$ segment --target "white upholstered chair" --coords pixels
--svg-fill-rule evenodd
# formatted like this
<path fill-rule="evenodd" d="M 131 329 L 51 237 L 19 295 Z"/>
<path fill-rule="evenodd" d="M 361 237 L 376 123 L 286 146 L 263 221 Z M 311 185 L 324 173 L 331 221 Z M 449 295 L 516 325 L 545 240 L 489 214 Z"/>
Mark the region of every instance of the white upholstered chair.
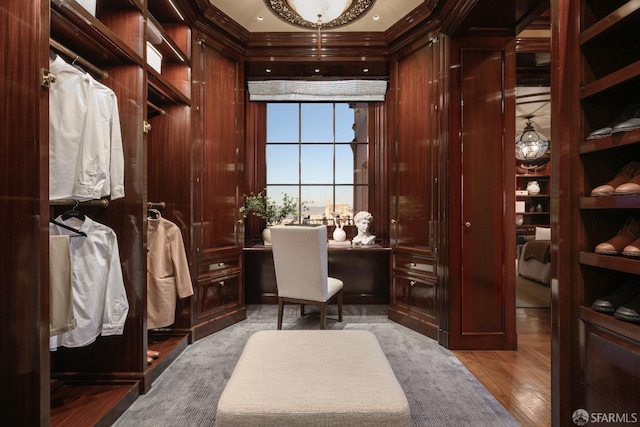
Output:
<path fill-rule="evenodd" d="M 272 247 L 278 295 L 278 329 L 282 328 L 283 309 L 285 303 L 301 304 L 301 315 L 304 315 L 304 304 L 316 305 L 320 307 L 320 328 L 325 330 L 326 305 L 335 298 L 338 304 L 339 321 L 342 321 L 342 297 L 343 281 L 328 276 L 328 253 L 327 226 L 306 226 L 284 225 L 271 227 Z"/>

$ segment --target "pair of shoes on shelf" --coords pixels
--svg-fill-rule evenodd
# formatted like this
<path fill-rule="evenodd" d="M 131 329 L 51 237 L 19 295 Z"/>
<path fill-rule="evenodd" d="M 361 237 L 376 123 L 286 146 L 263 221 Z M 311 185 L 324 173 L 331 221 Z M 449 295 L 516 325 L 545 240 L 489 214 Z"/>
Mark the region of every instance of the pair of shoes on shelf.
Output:
<path fill-rule="evenodd" d="M 618 319 L 629 322 L 640 323 L 640 284 L 636 281 L 629 281 L 626 282 L 614 292 L 600 299 L 597 299 L 592 305 L 592 309 L 596 311 L 609 314 L 613 314 Z"/>
<path fill-rule="evenodd" d="M 632 256 L 640 256 L 640 224 L 633 218 L 628 218 L 623 228 L 612 238 L 595 246 L 595 252 L 599 254 L 614 255 L 622 254 Z"/>
<path fill-rule="evenodd" d="M 623 110 L 611 125 L 598 129 L 590 133 L 587 138 L 588 140 L 602 138 L 616 133 L 623 132 L 635 129 L 640 128 L 640 104 L 631 104 Z"/>
<path fill-rule="evenodd" d="M 640 193 L 640 162 L 633 161 L 624 166 L 620 171 L 612 180 L 605 184 L 592 189 L 591 196 L 631 195 Z"/>
<path fill-rule="evenodd" d="M 150 365 L 154 360 L 155 359 L 159 358 L 159 351 L 147 350 L 147 364 Z"/>

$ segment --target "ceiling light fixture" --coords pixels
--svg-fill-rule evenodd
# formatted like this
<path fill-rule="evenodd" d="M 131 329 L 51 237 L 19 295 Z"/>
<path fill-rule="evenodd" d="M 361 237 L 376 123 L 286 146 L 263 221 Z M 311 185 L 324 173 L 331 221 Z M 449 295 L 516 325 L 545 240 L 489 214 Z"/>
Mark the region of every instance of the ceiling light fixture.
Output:
<path fill-rule="evenodd" d="M 279 18 L 293 25 L 309 29 L 330 29 L 346 25 L 351 23 L 362 17 L 372 7 L 376 0 L 264 0 L 265 5 Z"/>
<path fill-rule="evenodd" d="M 549 148 L 549 142 L 545 136 L 535 131 L 531 121 L 534 115 L 528 115 L 523 118 L 527 119 L 523 133 L 517 137 L 515 143 L 516 143 L 515 154 L 516 158 L 524 162 L 536 160 L 543 156 Z"/>

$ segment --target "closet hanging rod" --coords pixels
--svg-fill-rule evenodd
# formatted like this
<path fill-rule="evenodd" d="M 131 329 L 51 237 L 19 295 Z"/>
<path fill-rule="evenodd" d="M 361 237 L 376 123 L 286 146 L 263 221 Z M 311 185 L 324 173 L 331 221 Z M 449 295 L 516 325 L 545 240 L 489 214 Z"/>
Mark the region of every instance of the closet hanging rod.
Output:
<path fill-rule="evenodd" d="M 153 109 L 164 115 L 165 114 L 166 114 L 165 110 L 160 107 L 157 106 L 149 101 L 147 101 L 147 105 Z"/>
<path fill-rule="evenodd" d="M 49 43 L 52 48 L 62 54 L 73 60 L 73 63 L 76 63 L 82 67 L 86 69 L 98 79 L 105 79 L 109 76 L 108 72 L 97 67 L 86 60 L 68 48 L 61 44 L 55 40 L 50 38 Z"/>
<path fill-rule="evenodd" d="M 148 202 L 147 205 L 147 209 L 156 209 L 161 210 L 165 208 L 166 206 L 166 202 Z"/>
<path fill-rule="evenodd" d="M 73 206 L 77 204 L 83 206 L 95 206 L 103 208 L 107 208 L 109 205 L 109 199 L 99 199 L 83 201 L 78 201 L 74 199 L 59 199 L 57 200 L 53 200 L 49 202 L 50 205 L 55 206 Z"/>

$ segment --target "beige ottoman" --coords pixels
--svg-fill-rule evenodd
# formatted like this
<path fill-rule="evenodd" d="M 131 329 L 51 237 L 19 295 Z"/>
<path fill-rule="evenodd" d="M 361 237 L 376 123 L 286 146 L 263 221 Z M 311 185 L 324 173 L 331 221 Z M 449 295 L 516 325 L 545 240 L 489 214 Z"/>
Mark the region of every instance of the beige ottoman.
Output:
<path fill-rule="evenodd" d="M 375 337 L 371 332 L 355 330 L 274 330 L 257 332 L 250 337 L 218 403 L 216 422 L 217 427 L 240 426 L 352 426 L 356 427 L 391 426 L 410 426 L 410 414 L 407 399 Z"/>

